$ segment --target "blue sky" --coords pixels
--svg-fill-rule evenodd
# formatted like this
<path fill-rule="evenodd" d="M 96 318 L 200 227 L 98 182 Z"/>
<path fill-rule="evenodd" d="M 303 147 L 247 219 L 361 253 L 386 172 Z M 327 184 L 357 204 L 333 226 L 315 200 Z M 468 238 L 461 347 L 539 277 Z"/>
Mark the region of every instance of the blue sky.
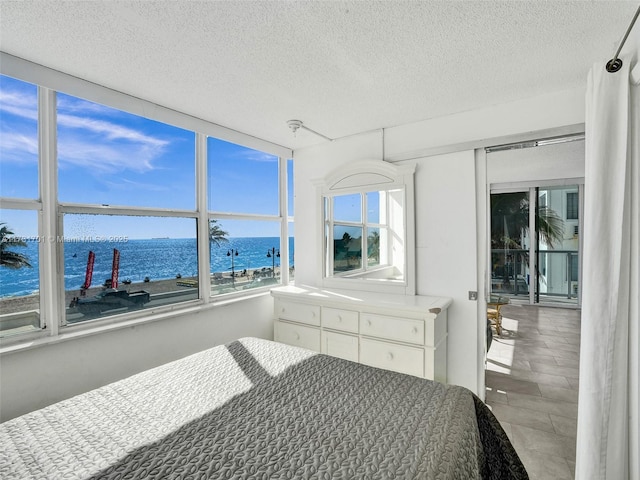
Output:
<path fill-rule="evenodd" d="M 59 201 L 72 203 L 119 205 L 191 210 L 195 209 L 195 133 L 63 94 L 57 94 Z M 229 212 L 278 215 L 277 183 L 277 157 L 210 137 L 208 141 L 209 195 L 209 210 Z M 0 80 L 0 196 L 18 198 L 37 198 L 37 160 L 38 150 L 37 127 L 37 92 L 35 86 L 1 75 Z M 166 236 L 178 238 L 194 236 L 194 221 L 175 222 L 170 232 L 161 220 L 148 222 L 124 221 L 114 222 L 96 217 L 91 228 L 95 235 L 120 234 L 135 238 Z M 37 235 L 33 216 L 2 209 L 2 219 L 19 235 Z M 258 222 L 233 222 L 234 231 L 230 231 L 230 236 L 277 236 L 279 232 Z"/>

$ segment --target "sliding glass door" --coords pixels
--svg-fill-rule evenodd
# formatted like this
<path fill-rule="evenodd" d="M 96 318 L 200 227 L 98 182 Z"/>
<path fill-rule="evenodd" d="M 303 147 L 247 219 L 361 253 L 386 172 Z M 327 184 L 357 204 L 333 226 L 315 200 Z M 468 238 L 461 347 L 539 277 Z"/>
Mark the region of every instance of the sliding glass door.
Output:
<path fill-rule="evenodd" d="M 490 199 L 491 219 L 491 294 L 505 296 L 514 301 L 520 300 L 524 303 L 559 304 L 578 305 L 580 290 L 580 238 L 581 230 L 580 219 L 581 188 L 577 185 L 561 185 L 557 186 L 543 186 L 492 192 Z"/>

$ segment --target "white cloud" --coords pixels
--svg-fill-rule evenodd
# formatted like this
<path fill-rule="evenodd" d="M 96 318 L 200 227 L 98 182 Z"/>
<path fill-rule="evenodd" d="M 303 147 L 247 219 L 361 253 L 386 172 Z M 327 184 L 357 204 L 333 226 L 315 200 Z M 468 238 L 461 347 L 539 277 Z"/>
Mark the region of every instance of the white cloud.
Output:
<path fill-rule="evenodd" d="M 24 118 L 34 121 L 37 121 L 37 98 L 30 94 L 26 94 L 22 92 L 14 91 L 10 91 L 3 89 L 0 92 L 0 112 L 18 116 Z"/>
<path fill-rule="evenodd" d="M 113 140 L 120 139 L 161 148 L 168 145 L 168 141 L 156 138 L 145 134 L 141 132 L 124 126 L 105 121 L 65 114 L 58 114 L 58 125 L 69 128 L 86 130 L 97 134 L 104 135 L 106 139 Z"/>
<path fill-rule="evenodd" d="M 98 173 L 114 173 L 129 170 L 137 172 L 145 172 L 153 169 L 153 163 L 161 152 L 162 148 L 143 144 L 96 143 L 76 134 L 72 135 L 67 134 L 58 147 L 60 167 L 72 166 L 91 169 Z"/>

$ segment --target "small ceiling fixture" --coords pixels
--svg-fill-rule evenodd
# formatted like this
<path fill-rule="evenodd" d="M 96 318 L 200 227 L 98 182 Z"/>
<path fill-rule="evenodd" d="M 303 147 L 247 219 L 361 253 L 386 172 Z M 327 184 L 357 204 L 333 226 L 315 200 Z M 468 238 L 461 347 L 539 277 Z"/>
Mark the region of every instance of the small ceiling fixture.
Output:
<path fill-rule="evenodd" d="M 301 128 L 317 135 L 327 140 L 332 141 L 334 140 L 320 133 L 305 126 L 301 120 L 288 120 L 286 123 L 295 135 L 297 131 L 297 130 Z"/>

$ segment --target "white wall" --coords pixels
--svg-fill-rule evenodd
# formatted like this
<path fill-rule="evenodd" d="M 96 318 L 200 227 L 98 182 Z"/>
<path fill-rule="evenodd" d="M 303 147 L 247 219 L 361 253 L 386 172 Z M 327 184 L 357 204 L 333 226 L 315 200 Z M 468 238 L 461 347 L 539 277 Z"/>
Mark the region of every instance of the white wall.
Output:
<path fill-rule="evenodd" d="M 92 335 L 2 355 L 0 363 L 0 422 L 6 420 L 156 366 L 241 337 L 250 336 L 273 339 L 273 302 L 270 295 L 263 295 L 222 306 L 217 306 L 187 315 Z"/>
<path fill-rule="evenodd" d="M 583 179 L 585 172 L 585 142 L 583 140 L 564 143 L 547 145 L 532 148 L 498 151 L 487 154 L 487 182 L 492 185 L 504 183 L 535 182 L 542 182 L 546 180 L 567 179 Z"/>
<path fill-rule="evenodd" d="M 468 300 L 468 291 L 477 291 L 476 205 L 475 158 L 473 150 L 418 159 L 415 181 L 416 199 L 416 251 L 417 293 L 424 295 L 446 296 L 454 298 L 448 313 L 448 329 L 447 374 L 449 382 L 464 386 L 475 392 L 479 391 L 476 367 L 479 357 L 477 336 L 478 326 L 477 302 Z"/>
<path fill-rule="evenodd" d="M 381 158 L 390 161 L 414 160 L 417 164 L 416 181 L 417 290 L 419 294 L 442 295 L 455 299 L 449 313 L 448 378 L 450 383 L 463 385 L 483 397 L 484 385 L 485 305 L 484 301 L 487 255 L 486 234 L 488 182 L 484 151 L 475 152 L 476 148 L 578 131 L 584 120 L 584 88 L 574 90 L 551 93 L 520 101 L 386 129 L 382 132 L 369 132 L 295 151 L 296 213 L 296 251 L 306 253 L 296 255 L 296 283 L 315 285 L 321 272 L 318 260 L 321 250 L 320 213 L 317 208 L 312 180 L 323 176 L 343 162 Z M 480 302 L 468 301 L 468 291 L 478 291 Z M 538 170 L 531 164 L 526 177 Z"/>
<path fill-rule="evenodd" d="M 300 285 L 309 285 L 318 286 L 321 269 L 320 256 L 322 251 L 321 214 L 318 210 L 316 192 L 313 181 L 321 178 L 340 166 L 346 163 L 368 160 L 382 159 L 382 131 L 375 131 L 349 137 L 336 141 L 324 143 L 316 146 L 298 150 L 294 153 L 295 213 L 295 239 L 296 261 L 295 284 Z"/>

